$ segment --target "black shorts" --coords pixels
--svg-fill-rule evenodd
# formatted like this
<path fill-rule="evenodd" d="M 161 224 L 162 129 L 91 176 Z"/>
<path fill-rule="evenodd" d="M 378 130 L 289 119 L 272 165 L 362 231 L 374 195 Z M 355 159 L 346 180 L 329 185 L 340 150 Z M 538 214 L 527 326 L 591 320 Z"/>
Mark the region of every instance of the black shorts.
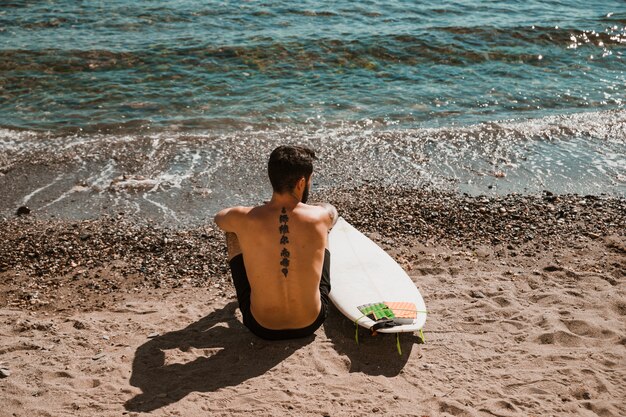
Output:
<path fill-rule="evenodd" d="M 306 337 L 314 333 L 322 324 L 328 315 L 330 284 L 330 252 L 325 248 L 325 253 L 319 289 L 320 293 L 321 309 L 317 318 L 311 325 L 298 329 L 286 329 L 280 330 L 268 329 L 260 325 L 252 315 L 250 307 L 250 300 L 251 290 L 246 271 L 243 259 L 243 253 L 232 258 L 229 262 L 234 285 L 236 290 L 240 310 L 243 316 L 243 323 L 251 332 L 261 338 L 269 340 L 276 340 Z"/>

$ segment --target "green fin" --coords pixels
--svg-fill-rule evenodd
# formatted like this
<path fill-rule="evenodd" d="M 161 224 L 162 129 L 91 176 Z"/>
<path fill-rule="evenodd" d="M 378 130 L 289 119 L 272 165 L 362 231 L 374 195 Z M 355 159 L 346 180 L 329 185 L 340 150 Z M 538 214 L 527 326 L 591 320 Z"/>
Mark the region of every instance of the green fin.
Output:
<path fill-rule="evenodd" d="M 400 332 L 396 333 L 396 341 L 398 353 L 401 357 L 402 356 L 402 352 L 400 342 Z"/>

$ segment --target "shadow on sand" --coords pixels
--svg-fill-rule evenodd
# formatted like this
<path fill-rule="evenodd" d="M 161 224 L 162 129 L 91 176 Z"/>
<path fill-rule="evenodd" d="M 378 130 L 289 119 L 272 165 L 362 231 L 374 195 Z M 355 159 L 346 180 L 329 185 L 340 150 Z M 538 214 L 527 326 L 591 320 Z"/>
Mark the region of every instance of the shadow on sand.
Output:
<path fill-rule="evenodd" d="M 421 339 L 413 333 L 406 333 L 400 334 L 400 340 L 402 355 L 398 353 L 395 334 L 384 334 L 380 333 L 376 336 L 371 336 L 367 329 L 359 327 L 359 343 L 357 344 L 355 338 L 355 324 L 348 319 L 332 305 L 327 319 L 324 324 L 324 331 L 333 344 L 338 353 L 346 355 L 350 361 L 350 367 L 349 372 L 360 372 L 370 375 L 380 375 L 390 377 L 398 375 L 407 363 L 414 345 L 422 343 Z"/>
<path fill-rule="evenodd" d="M 130 384 L 141 389 L 143 392 L 126 402 L 125 407 L 128 411 L 148 412 L 178 401 L 192 392 L 211 392 L 224 387 L 235 386 L 249 379 L 263 374 L 284 360 L 302 347 L 312 342 L 316 336 L 295 340 L 268 342 L 253 336 L 235 317 L 236 301 L 231 303 L 181 330 L 174 331 L 152 339 L 138 348 L 133 363 Z M 166 363 L 166 350 L 173 350 L 180 357 L 192 355 L 193 360 L 185 363 Z M 205 349 L 197 354 L 192 349 Z"/>

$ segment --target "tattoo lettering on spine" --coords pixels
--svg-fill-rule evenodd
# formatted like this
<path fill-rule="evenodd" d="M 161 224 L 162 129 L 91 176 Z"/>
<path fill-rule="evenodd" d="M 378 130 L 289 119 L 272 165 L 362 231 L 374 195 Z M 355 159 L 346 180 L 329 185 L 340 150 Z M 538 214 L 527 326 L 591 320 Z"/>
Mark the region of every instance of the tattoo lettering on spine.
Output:
<path fill-rule="evenodd" d="M 281 272 L 287 277 L 289 270 L 289 261 L 290 253 L 285 246 L 289 243 L 289 239 L 287 235 L 289 233 L 289 229 L 287 224 L 289 219 L 285 208 L 283 206 L 279 220 L 280 225 L 279 227 L 279 231 L 281 235 L 280 243 L 283 247 L 281 253 L 281 260 L 280 264 L 282 267 Z"/>

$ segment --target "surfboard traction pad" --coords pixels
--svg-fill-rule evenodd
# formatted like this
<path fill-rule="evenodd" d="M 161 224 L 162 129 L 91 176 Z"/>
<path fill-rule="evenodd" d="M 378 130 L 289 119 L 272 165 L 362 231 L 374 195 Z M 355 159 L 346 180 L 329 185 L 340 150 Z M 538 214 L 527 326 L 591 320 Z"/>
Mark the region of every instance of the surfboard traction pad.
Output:
<path fill-rule="evenodd" d="M 392 327 L 397 325 L 412 324 L 417 317 L 418 311 L 414 303 L 408 302 L 378 302 L 365 304 L 357 307 L 363 315 L 361 318 L 368 317 L 376 323 L 370 329 L 372 335 L 376 335 L 379 328 L 388 327 Z M 399 337 L 400 333 L 396 333 L 396 342 L 399 355 L 402 355 Z M 356 327 L 355 334 L 355 339 L 357 344 L 359 343 L 358 338 L 358 324 L 359 318 L 355 322 Z M 425 337 L 421 328 L 419 332 L 423 343 L 425 343 Z"/>
<path fill-rule="evenodd" d="M 386 302 L 370 303 L 358 306 L 359 311 L 365 316 L 375 321 L 386 319 L 393 321 L 395 325 L 412 324 L 417 317 L 417 309 L 414 303 L 406 302 Z"/>

